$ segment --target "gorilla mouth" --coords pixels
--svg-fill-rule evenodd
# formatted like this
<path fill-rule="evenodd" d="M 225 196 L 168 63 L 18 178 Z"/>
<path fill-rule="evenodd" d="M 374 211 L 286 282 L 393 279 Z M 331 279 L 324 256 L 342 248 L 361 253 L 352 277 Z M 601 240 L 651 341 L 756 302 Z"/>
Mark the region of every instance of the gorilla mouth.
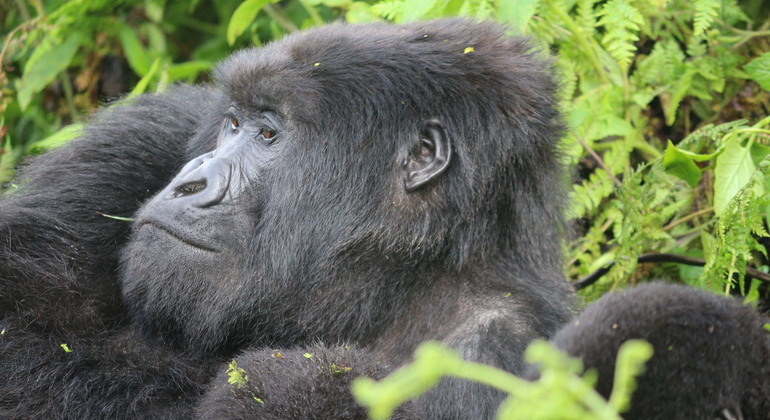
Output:
<path fill-rule="evenodd" d="M 146 226 L 149 226 L 163 232 L 176 240 L 194 248 L 208 252 L 215 253 L 220 253 L 221 251 L 210 246 L 204 245 L 196 241 L 188 239 L 162 224 L 152 220 L 143 220 L 138 223 L 137 230 L 138 230 Z"/>

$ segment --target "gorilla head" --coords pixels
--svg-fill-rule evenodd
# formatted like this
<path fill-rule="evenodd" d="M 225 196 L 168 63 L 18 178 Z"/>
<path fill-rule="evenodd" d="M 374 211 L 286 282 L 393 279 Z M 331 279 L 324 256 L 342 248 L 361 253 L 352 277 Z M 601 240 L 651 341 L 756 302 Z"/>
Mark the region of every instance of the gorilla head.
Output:
<path fill-rule="evenodd" d="M 427 290 L 473 284 L 474 279 L 522 277 L 560 279 L 559 230 L 560 175 L 556 145 L 561 130 L 546 63 L 535 57 L 524 40 L 505 37 L 497 25 L 450 20 L 410 25 L 331 26 L 300 33 L 260 49 L 241 51 L 222 63 L 217 72 L 220 98 L 188 145 L 192 159 L 167 186 L 138 212 L 131 242 L 123 254 L 123 293 L 134 319 L 150 334 L 190 351 L 203 353 L 235 348 L 254 341 L 274 346 L 315 339 L 370 342 L 409 308 Z"/>

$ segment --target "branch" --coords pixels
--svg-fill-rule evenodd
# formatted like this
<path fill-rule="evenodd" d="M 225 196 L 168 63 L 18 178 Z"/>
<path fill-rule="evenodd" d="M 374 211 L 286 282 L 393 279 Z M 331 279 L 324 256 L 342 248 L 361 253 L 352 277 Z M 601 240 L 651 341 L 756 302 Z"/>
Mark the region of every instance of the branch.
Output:
<path fill-rule="evenodd" d="M 669 262 L 694 266 L 705 266 L 705 259 L 690 257 L 674 254 L 658 253 L 660 254 L 646 254 L 642 255 L 637 259 L 638 263 L 665 262 Z M 609 263 L 590 274 L 572 283 L 575 290 L 581 290 L 593 284 L 609 271 L 616 261 L 610 261 Z M 770 274 L 762 272 L 750 267 L 746 267 L 746 277 L 759 280 L 770 284 Z"/>

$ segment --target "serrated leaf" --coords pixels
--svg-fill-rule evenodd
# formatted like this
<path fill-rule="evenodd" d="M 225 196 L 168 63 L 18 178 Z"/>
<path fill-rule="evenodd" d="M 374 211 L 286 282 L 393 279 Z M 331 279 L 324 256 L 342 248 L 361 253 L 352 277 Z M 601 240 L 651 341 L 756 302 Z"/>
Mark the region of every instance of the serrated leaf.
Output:
<path fill-rule="evenodd" d="M 120 27 L 119 36 L 127 60 L 131 68 L 138 76 L 142 77 L 146 75 L 150 68 L 150 58 L 148 54 L 136 34 L 135 29 L 128 25 L 125 24 Z"/>
<path fill-rule="evenodd" d="M 671 126 L 674 122 L 676 118 L 676 113 L 680 103 L 689 92 L 692 85 L 696 70 L 688 67 L 682 76 L 677 80 L 676 85 L 671 95 L 661 95 L 661 100 L 663 103 L 666 125 Z"/>
<path fill-rule="evenodd" d="M 770 52 L 767 52 L 756 58 L 743 67 L 751 79 L 755 81 L 765 90 L 770 91 Z"/>
<path fill-rule="evenodd" d="M 41 91 L 49 84 L 63 71 L 68 67 L 81 43 L 82 37 L 82 33 L 76 32 L 69 35 L 63 43 L 57 45 L 53 45 L 46 51 L 38 56 L 29 66 L 25 67 L 18 91 L 18 99 L 20 107 L 24 111 L 29 104 L 33 95 Z"/>
<path fill-rule="evenodd" d="M 697 38 L 704 34 L 718 14 L 718 10 L 721 4 L 720 0 L 699 0 L 692 2 L 695 9 L 693 36 Z"/>
<path fill-rule="evenodd" d="M 677 177 L 687 182 L 690 187 L 694 188 L 699 183 L 701 176 L 701 171 L 693 161 L 682 151 L 675 147 L 671 141 L 669 141 L 663 157 L 662 163 L 667 173 Z"/>
<path fill-rule="evenodd" d="M 716 167 L 714 171 L 715 178 L 714 185 L 714 208 L 716 216 L 721 216 L 730 201 L 749 181 L 754 170 L 755 166 L 752 160 L 750 151 L 743 147 L 736 141 L 731 141 L 725 147 L 723 151 L 716 160 Z"/>
<path fill-rule="evenodd" d="M 237 9 L 234 11 L 227 28 L 227 40 L 229 45 L 234 45 L 236 40 L 254 20 L 261 9 L 266 5 L 275 2 L 272 0 L 247 0 L 239 5 Z"/>

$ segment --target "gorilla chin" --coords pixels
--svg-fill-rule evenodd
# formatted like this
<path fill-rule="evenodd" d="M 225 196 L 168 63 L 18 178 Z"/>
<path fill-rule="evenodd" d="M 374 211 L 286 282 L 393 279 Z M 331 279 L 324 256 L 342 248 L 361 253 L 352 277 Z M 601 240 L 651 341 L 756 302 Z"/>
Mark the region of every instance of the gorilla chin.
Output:
<path fill-rule="evenodd" d="M 252 308 L 256 300 L 246 288 L 257 289 L 258 283 L 241 271 L 216 269 L 218 265 L 227 261 L 235 267 L 242 267 L 246 264 L 229 248 L 215 248 L 207 244 L 216 242 L 209 240 L 202 245 L 203 240 L 196 238 L 191 240 L 151 219 L 138 219 L 130 241 L 124 250 L 122 260 L 122 280 L 124 301 L 135 323 L 147 337 L 167 343 L 176 348 L 191 354 L 209 354 L 216 351 L 236 346 L 237 337 L 244 334 L 234 331 L 235 326 L 247 324 L 242 315 L 256 312 Z M 220 288 L 235 288 L 244 290 L 242 294 L 226 295 L 215 293 Z"/>
<path fill-rule="evenodd" d="M 221 253 L 222 250 L 203 244 L 198 238 L 192 239 L 184 236 L 184 234 L 178 233 L 170 228 L 154 220 L 149 219 L 137 220 L 135 229 L 137 233 L 134 237 L 134 241 L 140 241 L 154 242 L 158 240 L 163 240 L 164 235 L 158 233 L 165 233 L 165 236 L 175 239 L 179 242 L 201 251 L 212 253 Z M 138 232 L 143 228 L 155 231 L 148 234 L 146 232 L 143 238 Z"/>

